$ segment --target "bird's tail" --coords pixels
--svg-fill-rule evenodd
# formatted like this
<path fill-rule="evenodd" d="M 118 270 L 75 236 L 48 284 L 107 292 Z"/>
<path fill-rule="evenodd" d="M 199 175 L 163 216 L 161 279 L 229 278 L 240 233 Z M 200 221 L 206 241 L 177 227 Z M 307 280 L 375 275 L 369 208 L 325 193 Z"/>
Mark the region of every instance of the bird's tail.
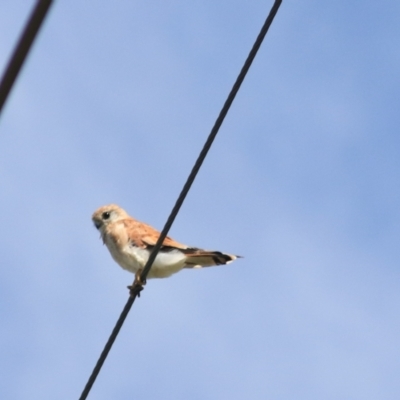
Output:
<path fill-rule="evenodd" d="M 187 249 L 186 253 L 185 268 L 199 268 L 211 266 L 221 265 L 228 264 L 241 256 L 227 254 L 217 251 L 209 251 L 197 249 Z"/>

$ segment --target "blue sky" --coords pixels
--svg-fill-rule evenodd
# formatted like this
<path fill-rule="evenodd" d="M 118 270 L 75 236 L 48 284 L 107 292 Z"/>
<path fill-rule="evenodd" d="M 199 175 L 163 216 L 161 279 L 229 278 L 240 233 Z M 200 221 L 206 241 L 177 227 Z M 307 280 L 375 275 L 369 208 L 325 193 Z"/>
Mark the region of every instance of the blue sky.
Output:
<path fill-rule="evenodd" d="M 400 4 L 390 1 L 318 2 L 285 0 L 205 163 L 169 235 L 178 240 L 196 246 L 244 255 L 230 266 L 182 272 L 166 280 L 151 280 L 133 307 L 89 398 L 196 399 L 399 399 L 400 327 L 400 244 L 400 141 L 399 137 L 400 53 L 398 46 Z M 0 397 L 6 399 L 77 399 L 128 296 L 126 287 L 134 277 L 114 264 L 89 218 L 97 207 L 112 202 L 123 206 L 131 215 L 161 229 L 273 2 L 258 1 L 75 1 L 56 1 L 1 115 L 0 132 L 1 233 L 0 319 Z M 33 3 L 16 0 L 0 3 L 0 67 L 2 71 Z"/>

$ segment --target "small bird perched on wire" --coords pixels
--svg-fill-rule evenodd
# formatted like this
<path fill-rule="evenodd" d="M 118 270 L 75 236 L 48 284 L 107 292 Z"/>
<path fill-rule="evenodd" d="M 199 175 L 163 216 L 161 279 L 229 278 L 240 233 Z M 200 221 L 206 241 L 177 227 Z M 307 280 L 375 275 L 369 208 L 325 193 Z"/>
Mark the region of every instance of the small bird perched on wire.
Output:
<path fill-rule="evenodd" d="M 103 242 L 107 247 L 113 258 L 122 268 L 135 273 L 135 281 L 141 285 L 145 284 L 140 279 L 140 275 L 160 234 L 157 230 L 146 224 L 138 221 L 128 215 L 126 211 L 114 204 L 99 207 L 94 213 L 92 219 L 96 227 L 100 231 Z M 168 277 L 184 268 L 199 268 L 227 264 L 235 260 L 238 256 L 227 254 L 217 251 L 209 251 L 184 245 L 167 236 L 164 241 L 148 274 L 148 278 L 163 278 Z"/>

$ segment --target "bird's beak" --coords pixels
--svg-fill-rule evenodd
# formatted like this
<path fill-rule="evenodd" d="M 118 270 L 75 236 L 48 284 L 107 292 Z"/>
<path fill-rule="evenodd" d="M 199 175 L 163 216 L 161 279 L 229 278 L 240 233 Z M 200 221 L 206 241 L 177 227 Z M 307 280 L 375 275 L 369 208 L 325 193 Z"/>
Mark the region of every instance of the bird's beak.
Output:
<path fill-rule="evenodd" d="M 93 219 L 93 222 L 96 228 L 99 230 L 102 224 L 102 222 L 96 219 Z"/>

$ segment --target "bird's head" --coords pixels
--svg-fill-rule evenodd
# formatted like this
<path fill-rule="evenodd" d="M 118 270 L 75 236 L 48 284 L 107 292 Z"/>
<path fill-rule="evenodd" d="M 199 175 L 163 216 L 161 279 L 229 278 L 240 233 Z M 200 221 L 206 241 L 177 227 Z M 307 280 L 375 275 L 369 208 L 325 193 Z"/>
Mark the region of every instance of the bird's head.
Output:
<path fill-rule="evenodd" d="M 95 211 L 92 216 L 92 220 L 96 228 L 102 233 L 107 226 L 107 225 L 111 223 L 128 217 L 128 214 L 121 208 L 114 204 L 103 206 Z"/>

